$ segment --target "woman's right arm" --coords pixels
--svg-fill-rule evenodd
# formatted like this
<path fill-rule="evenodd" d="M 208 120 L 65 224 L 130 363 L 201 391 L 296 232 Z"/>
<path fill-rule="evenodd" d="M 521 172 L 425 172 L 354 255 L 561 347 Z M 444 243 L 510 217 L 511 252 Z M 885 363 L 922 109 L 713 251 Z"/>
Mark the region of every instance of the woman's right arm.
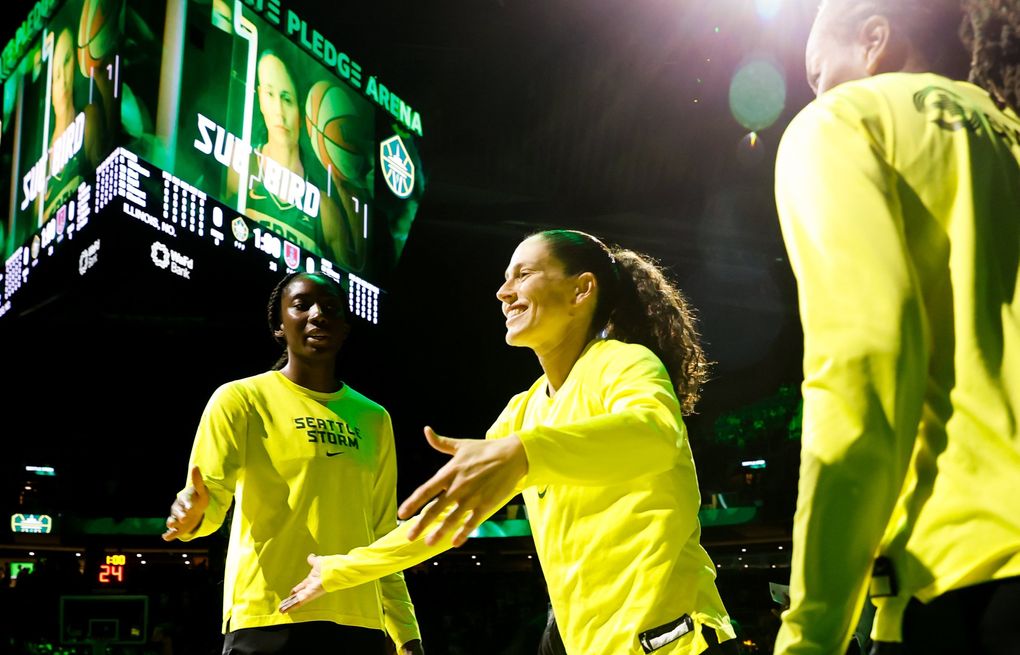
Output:
<path fill-rule="evenodd" d="M 455 538 L 469 521 L 479 524 L 500 509 L 522 490 L 519 484 L 508 494 L 499 494 L 500 501 L 475 519 L 475 515 L 463 515 L 452 518 L 452 523 L 431 546 L 425 539 L 436 531 L 425 528 L 419 532 L 416 528 L 423 516 L 428 516 L 424 524 L 443 526 L 447 517 L 457 508 L 449 504 L 434 517 L 429 515 L 438 502 L 434 500 L 425 504 L 436 493 L 428 492 L 420 496 L 425 484 L 403 503 L 402 509 L 416 510 L 417 498 L 424 507 L 414 516 L 372 544 L 354 549 L 347 554 L 319 557 L 321 585 L 327 592 L 362 584 L 414 566 L 455 546 Z M 488 440 L 506 437 L 524 393 L 513 398 L 487 433 Z M 436 439 L 446 442 L 458 441 L 492 445 L 491 442 L 479 440 L 453 440 L 440 437 L 426 427 L 426 435 L 433 447 L 437 448 Z M 440 447 L 440 452 L 451 452 Z"/>
<path fill-rule="evenodd" d="M 449 531 L 432 545 L 426 543 L 427 529 L 411 540 L 408 535 L 435 500 L 414 517 L 399 525 L 395 529 L 369 545 L 356 548 L 345 554 L 324 556 L 320 558 L 322 585 L 326 591 L 334 591 L 360 585 L 409 568 L 452 548 L 456 530 Z M 496 506 L 492 514 L 512 499 L 512 495 Z M 448 513 L 448 509 L 440 515 L 439 523 Z"/>
<path fill-rule="evenodd" d="M 208 502 L 197 526 L 189 532 L 178 531 L 171 537 L 185 541 L 211 534 L 221 526 L 232 501 L 238 473 L 241 467 L 249 410 L 248 402 L 236 390 L 227 384 L 216 390 L 204 410 L 194 442 L 189 464 L 189 476 L 188 485 L 177 497 L 182 497 L 195 487 L 194 469 L 199 468 L 201 481 L 207 492 Z"/>

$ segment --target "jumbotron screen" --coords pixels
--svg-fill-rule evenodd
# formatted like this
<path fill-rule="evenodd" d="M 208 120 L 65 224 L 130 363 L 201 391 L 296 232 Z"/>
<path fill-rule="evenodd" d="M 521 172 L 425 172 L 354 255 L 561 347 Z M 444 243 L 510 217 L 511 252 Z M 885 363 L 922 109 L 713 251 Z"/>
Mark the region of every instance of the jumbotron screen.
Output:
<path fill-rule="evenodd" d="M 42 0 L 3 54 L 4 73 L 0 162 L 5 214 L 0 225 L 4 263 L 0 315 L 17 309 L 17 295 L 30 286 L 35 273 L 64 250 L 80 277 L 139 230 L 118 230 L 117 220 L 148 225 L 140 244 L 155 267 L 189 280 L 205 259 L 218 258 L 265 271 L 308 270 L 327 273 L 348 286 L 358 314 L 377 322 L 379 297 L 400 256 L 425 186 L 417 144 L 422 132 L 421 116 L 358 61 L 279 1 L 169 0 Z"/>

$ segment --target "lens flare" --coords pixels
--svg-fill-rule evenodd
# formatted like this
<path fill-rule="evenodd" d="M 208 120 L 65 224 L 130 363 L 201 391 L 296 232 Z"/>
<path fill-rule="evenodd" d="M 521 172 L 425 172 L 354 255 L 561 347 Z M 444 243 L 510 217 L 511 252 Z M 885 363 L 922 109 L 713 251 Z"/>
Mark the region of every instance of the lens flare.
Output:
<path fill-rule="evenodd" d="M 736 73 L 731 82 L 729 97 L 731 111 L 737 122 L 753 133 L 770 127 L 780 116 L 785 108 L 786 94 L 786 83 L 783 75 L 773 63 L 763 59 L 754 59 L 743 65 Z"/>
<path fill-rule="evenodd" d="M 759 17 L 765 20 L 773 19 L 781 7 L 781 0 L 755 0 L 755 4 Z"/>
<path fill-rule="evenodd" d="M 750 132 L 741 139 L 737 147 L 736 155 L 737 161 L 747 167 L 753 167 L 762 163 L 765 159 L 766 149 L 759 136 L 756 132 Z"/>

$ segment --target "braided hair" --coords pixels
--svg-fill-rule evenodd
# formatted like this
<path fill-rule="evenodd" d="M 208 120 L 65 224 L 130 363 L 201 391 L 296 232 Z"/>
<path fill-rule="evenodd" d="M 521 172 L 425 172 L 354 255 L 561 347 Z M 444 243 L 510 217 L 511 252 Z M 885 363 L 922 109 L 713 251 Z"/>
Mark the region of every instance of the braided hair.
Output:
<path fill-rule="evenodd" d="M 277 334 L 282 320 L 282 299 L 285 291 L 292 281 L 300 276 L 307 277 L 321 283 L 325 283 L 335 288 L 337 294 L 342 300 L 342 305 L 344 309 L 344 316 L 349 322 L 350 316 L 347 295 L 339 283 L 324 275 L 310 273 L 298 271 L 287 274 L 276 284 L 270 295 L 267 305 L 267 320 L 271 335 L 275 342 L 282 346 L 283 351 L 271 370 L 280 370 L 287 364 L 288 358 L 287 346 L 285 337 Z"/>
<path fill-rule="evenodd" d="M 609 247 L 592 235 L 575 230 L 547 230 L 531 236 L 541 239 L 570 276 L 589 271 L 596 279 L 599 288 L 591 328 L 591 337 L 603 331 L 607 337 L 648 347 L 663 362 L 675 389 L 684 415 L 692 413 L 699 398 L 701 386 L 707 379 L 709 364 L 702 348 L 697 330 L 695 312 L 679 289 L 668 280 L 659 265 L 651 258 L 628 249 Z"/>

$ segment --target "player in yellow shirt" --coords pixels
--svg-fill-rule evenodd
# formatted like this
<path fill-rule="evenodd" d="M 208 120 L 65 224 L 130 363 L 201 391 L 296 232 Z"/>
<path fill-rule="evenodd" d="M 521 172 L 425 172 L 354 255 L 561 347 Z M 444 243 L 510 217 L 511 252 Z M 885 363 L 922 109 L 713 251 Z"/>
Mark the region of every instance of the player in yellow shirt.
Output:
<path fill-rule="evenodd" d="M 486 518 L 522 489 L 563 644 L 570 655 L 619 655 L 649 653 L 680 655 L 735 652 L 734 632 L 715 585 L 715 567 L 700 544 L 700 499 L 694 463 L 682 415 L 693 410 L 707 367 L 687 302 L 652 262 L 629 250 L 607 248 L 600 240 L 581 232 L 560 230 L 538 233 L 517 247 L 497 295 L 506 317 L 507 343 L 533 349 L 545 373 L 528 390 L 512 398 L 483 440 L 446 439 L 425 428 L 430 443 L 453 459 L 404 503 L 400 515 L 409 517 L 434 496 L 439 496 L 421 515 L 371 546 L 340 555 L 310 558 L 314 569 L 281 610 L 315 606 L 308 601 L 408 567 L 463 541 Z"/>
<path fill-rule="evenodd" d="M 328 651 L 374 655 L 385 653 L 384 628 L 403 655 L 420 655 L 422 651 L 416 617 L 401 573 L 333 595 L 320 605 L 284 615 L 275 610 L 295 579 L 308 570 L 293 554 L 315 550 L 346 550 L 369 543 L 396 527 L 396 468 L 392 428 L 387 411 L 336 378 L 336 358 L 349 330 L 346 296 L 340 286 L 325 276 L 300 273 L 286 276 L 271 295 L 268 318 L 273 335 L 287 350 L 273 371 L 222 385 L 210 399 L 201 420 L 191 456 L 190 483 L 173 504 L 164 539 L 186 541 L 211 534 L 220 527 L 233 499 L 234 506 L 224 581 L 224 652 L 233 655 L 294 654 Z"/>
<path fill-rule="evenodd" d="M 917 655 L 1020 654 L 1020 504 L 1015 497 L 1020 474 L 1020 124 L 1020 2 L 1012 0 L 862 0 L 826 0 L 807 44 L 807 74 L 819 97 L 797 116 L 784 135 L 777 160 L 776 193 L 782 230 L 797 281 L 805 339 L 803 443 L 791 576 L 791 605 L 784 617 L 775 652 L 784 655 L 843 653 L 869 588 L 877 611 L 872 633 L 877 652 Z M 969 71 L 972 83 L 957 81 Z"/>

